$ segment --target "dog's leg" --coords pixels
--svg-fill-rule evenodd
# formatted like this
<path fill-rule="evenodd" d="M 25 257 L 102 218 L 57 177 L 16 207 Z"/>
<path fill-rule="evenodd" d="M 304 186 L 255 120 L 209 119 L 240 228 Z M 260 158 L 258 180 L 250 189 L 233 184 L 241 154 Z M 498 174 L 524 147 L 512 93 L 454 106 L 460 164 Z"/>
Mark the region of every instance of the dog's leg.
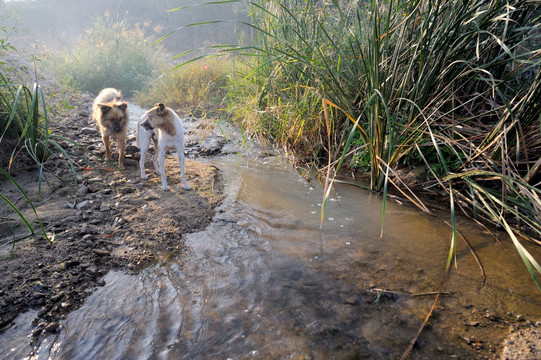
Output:
<path fill-rule="evenodd" d="M 149 145 L 149 138 L 143 133 L 138 133 L 138 137 L 140 149 L 140 160 L 139 160 L 141 176 L 142 179 L 146 179 L 148 178 L 145 171 L 145 163 L 146 155 Z M 145 130 L 138 129 L 139 132 Z"/>
<path fill-rule="evenodd" d="M 155 133 L 153 133 L 152 136 L 152 138 L 154 146 L 154 152 L 153 161 L 155 172 L 156 174 L 160 175 L 161 173 L 160 167 L 158 161 L 158 159 L 160 151 L 159 141 Z"/>
<path fill-rule="evenodd" d="M 185 177 L 185 161 L 184 150 L 183 146 L 179 149 L 177 149 L 179 161 L 179 165 L 181 173 L 181 177 L 184 188 L 187 190 L 191 189 L 191 188 L 188 184 Z"/>
<path fill-rule="evenodd" d="M 126 145 L 126 137 L 124 136 L 120 137 L 122 138 L 117 138 L 117 145 L 119 152 L 119 157 L 118 164 L 120 169 L 124 169 L 124 164 Z"/>
<path fill-rule="evenodd" d="M 164 145 L 163 147 L 159 149 L 159 169 L 161 170 L 162 190 L 167 192 L 168 188 L 165 171 L 165 158 L 166 148 Z"/>
<path fill-rule="evenodd" d="M 103 141 L 105 146 L 105 160 L 107 161 L 111 161 L 111 151 L 110 136 L 106 135 L 103 135 L 102 138 Z"/>

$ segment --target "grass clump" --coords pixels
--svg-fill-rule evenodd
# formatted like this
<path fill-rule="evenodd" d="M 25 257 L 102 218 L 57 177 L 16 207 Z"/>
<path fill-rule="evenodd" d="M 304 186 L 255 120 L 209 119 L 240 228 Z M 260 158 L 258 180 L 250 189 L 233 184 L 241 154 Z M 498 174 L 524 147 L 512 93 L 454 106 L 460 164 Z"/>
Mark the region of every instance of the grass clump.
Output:
<path fill-rule="evenodd" d="M 49 183 L 50 178 L 55 178 L 65 183 L 66 180 L 59 178 L 56 174 L 60 168 L 67 168 L 73 175 L 75 186 L 77 182 L 75 165 L 72 160 L 73 154 L 67 150 L 67 143 L 73 143 L 72 141 L 54 133 L 50 128 L 50 117 L 43 89 L 36 81 L 31 85 L 26 84 L 31 73 L 29 69 L 19 64 L 15 67 L 12 58 L 12 63 L 0 61 L 0 184 L 7 182 L 13 183 L 19 192 L 21 197 L 30 207 L 36 219 L 43 236 L 50 239 L 44 226 L 41 222 L 33 203 L 36 199 L 31 199 L 25 188 L 17 182 L 13 175 L 16 167 L 33 168 L 37 170 L 36 184 L 38 189 L 38 201 L 41 200 L 42 186 Z M 35 234 L 34 227 L 18 207 L 16 200 L 2 191 L 0 195 L 0 200 L 6 205 L 6 209 L 16 215 L 25 225 L 31 235 Z M 5 56 L 17 53 L 17 49 L 11 44 L 7 36 L 0 40 L 0 55 Z M 9 33 L 2 31 L 5 36 Z M 14 238 L 13 246 L 17 239 Z"/>
<path fill-rule="evenodd" d="M 238 94 L 235 109 L 240 113 L 247 128 L 265 135 L 292 149 L 298 154 L 320 164 L 325 161 L 330 180 L 341 167 L 352 164 L 366 168 L 370 174 L 371 188 L 386 194 L 390 185 L 425 211 L 429 211 L 416 194 L 437 188 L 448 196 L 454 233 L 451 254 L 455 248 L 456 234 L 455 213 L 460 210 L 478 221 L 488 222 L 507 230 L 537 286 L 541 289 L 537 274 L 541 272 L 541 266 L 520 244 L 519 237 L 541 244 L 541 190 L 541 139 L 539 132 L 541 85 L 541 32 L 541 5 L 535 2 L 519 1 L 374 0 L 359 2 L 341 1 L 319 2 L 270 0 L 251 4 L 253 43 L 247 62 L 250 66 L 244 77 L 245 88 L 233 89 Z M 427 168 L 427 182 L 408 184 L 396 172 L 404 164 Z"/>
<path fill-rule="evenodd" d="M 50 62 L 54 70 L 64 82 L 76 88 L 96 94 L 103 88 L 110 87 L 121 89 L 126 96 L 130 96 L 136 91 L 141 89 L 154 78 L 158 76 L 164 64 L 161 48 L 152 46 L 153 40 L 145 34 L 145 25 L 139 24 L 131 28 L 125 21 L 115 22 L 108 16 L 96 18 L 80 39 L 75 49 L 64 54 L 57 54 L 53 56 Z"/>
<path fill-rule="evenodd" d="M 166 72 L 142 91 L 137 92 L 134 99 L 140 106 L 149 107 L 158 102 L 162 102 L 179 110 L 183 113 L 199 117 L 219 117 L 225 115 L 225 101 L 227 94 L 227 89 L 234 74 L 234 61 L 227 57 L 214 58 L 210 57 L 195 62 L 191 62 L 180 67 Z"/>

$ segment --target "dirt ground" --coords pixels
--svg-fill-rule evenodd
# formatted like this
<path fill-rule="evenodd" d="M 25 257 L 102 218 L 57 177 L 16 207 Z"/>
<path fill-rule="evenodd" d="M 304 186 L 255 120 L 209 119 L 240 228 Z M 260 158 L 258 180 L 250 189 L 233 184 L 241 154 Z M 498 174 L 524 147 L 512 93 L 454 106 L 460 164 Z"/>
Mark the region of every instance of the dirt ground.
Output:
<path fill-rule="evenodd" d="M 177 158 L 171 155 L 166 157 L 166 170 L 170 191 L 162 192 L 160 177 L 153 172 L 152 162 L 147 158 L 148 180 L 141 180 L 139 166 L 139 151 L 134 145 L 128 146 L 124 172 L 114 168 L 113 164 L 106 164 L 98 158 L 103 155 L 103 146 L 97 127 L 90 120 L 91 95 L 73 96 L 70 102 L 74 110 L 60 117 L 52 126 L 54 134 L 63 136 L 67 140 L 55 139 L 70 154 L 75 166 L 76 174 L 72 172 L 65 157 L 53 157 L 44 164 L 48 170 L 39 190 L 39 168 L 24 152 L 20 153 L 12 167 L 12 175 L 17 184 L 25 190 L 32 201 L 37 215 L 17 186 L 4 177 L 0 180 L 1 193 L 15 205 L 31 223 L 35 230 L 35 235 L 31 235 L 24 223 L 4 200 L 0 205 L 0 332 L 19 314 L 29 309 L 38 309 L 33 338 L 37 342 L 43 332 L 56 332 L 61 319 L 69 312 L 79 307 L 94 288 L 105 285 L 102 278 L 110 269 L 118 269 L 135 273 L 147 266 L 182 252 L 184 234 L 205 229 L 214 215 L 214 209 L 222 200 L 222 186 L 219 172 L 215 167 L 192 160 L 186 159 L 186 178 L 192 189 L 187 191 L 182 187 Z M 217 148 L 191 148 L 191 154 L 214 152 Z M 99 156 L 93 155 L 71 143 L 70 139 Z M 133 133 L 128 139 L 129 144 L 135 143 Z M 39 221 L 43 225 L 47 240 L 39 225 Z M 8 152 L 3 148 L 4 157 Z"/>

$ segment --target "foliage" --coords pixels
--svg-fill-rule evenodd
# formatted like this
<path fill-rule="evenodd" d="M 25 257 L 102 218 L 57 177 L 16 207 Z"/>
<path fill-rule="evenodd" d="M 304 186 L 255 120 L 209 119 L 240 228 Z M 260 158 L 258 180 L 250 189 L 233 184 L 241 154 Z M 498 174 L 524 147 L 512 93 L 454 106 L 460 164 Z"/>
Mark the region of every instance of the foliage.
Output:
<path fill-rule="evenodd" d="M 80 39 L 76 49 L 52 57 L 51 62 L 55 72 L 67 83 L 79 89 L 97 94 L 102 89 L 108 87 L 114 87 L 122 90 L 125 95 L 130 96 L 134 91 L 139 90 L 159 74 L 164 62 L 160 48 L 152 47 L 152 40 L 145 35 L 145 27 L 141 25 L 131 27 L 124 21 L 116 22 L 107 16 L 95 19 L 91 26 Z"/>
<path fill-rule="evenodd" d="M 240 89 L 238 99 L 246 99 L 235 107 L 253 115 L 245 119 L 245 126 L 292 148 L 299 154 L 320 162 L 323 151 L 328 157 L 328 170 L 359 160 L 369 169 L 372 189 L 386 193 L 390 184 L 425 211 L 430 211 L 415 194 L 416 190 L 403 183 L 395 171 L 399 165 L 419 160 L 427 165 L 435 184 L 448 194 L 454 231 L 448 265 L 455 249 L 456 237 L 455 211 L 460 210 L 476 219 L 491 222 L 504 228 L 512 238 L 525 237 L 538 244 L 541 236 L 541 194 L 538 184 L 541 179 L 541 139 L 538 121 L 541 111 L 541 58 L 539 29 L 541 5 L 535 2 L 514 1 L 374 0 L 359 2 L 342 1 L 322 2 L 269 0 L 251 4 L 253 45 L 248 62 L 252 67 L 245 75 L 248 91 Z M 541 284 L 536 274 L 541 272 L 539 264 L 523 250 L 517 240 L 515 245 L 540 290 Z"/>
<path fill-rule="evenodd" d="M 209 58 L 196 62 L 192 62 L 176 69 L 166 72 L 142 91 L 136 93 L 134 99 L 140 106 L 149 107 L 159 101 L 176 108 L 181 108 L 184 113 L 199 116 L 221 116 L 224 112 L 223 106 L 226 95 L 226 88 L 234 75 L 233 68 L 234 64 L 232 60 L 226 57 L 219 58 Z"/>
<path fill-rule="evenodd" d="M 33 161 L 38 171 L 37 185 L 40 198 L 43 183 L 48 181 L 48 175 L 54 176 L 54 167 L 63 166 L 71 170 L 76 183 L 76 171 L 70 153 L 60 144 L 70 141 L 52 133 L 49 128 L 49 116 L 42 88 L 36 82 L 31 88 L 22 84 L 17 84 L 17 79 L 19 75 L 13 67 L 6 63 L 1 63 L 0 69 L 0 182 L 9 181 L 13 183 L 32 210 L 44 237 L 49 239 L 32 201 L 26 191 L 14 178 L 11 174 L 12 167 L 18 157 L 23 157 L 23 153 Z M 0 193 L 0 198 L 24 223 L 32 235 L 36 233 L 34 229 L 14 202 L 4 194 Z M 9 51 L 16 51 L 15 47 L 11 46 L 3 46 L 0 52 L 5 55 Z M 8 44 L 4 40 L 2 44 Z M 57 162 L 53 161 L 61 159 Z"/>

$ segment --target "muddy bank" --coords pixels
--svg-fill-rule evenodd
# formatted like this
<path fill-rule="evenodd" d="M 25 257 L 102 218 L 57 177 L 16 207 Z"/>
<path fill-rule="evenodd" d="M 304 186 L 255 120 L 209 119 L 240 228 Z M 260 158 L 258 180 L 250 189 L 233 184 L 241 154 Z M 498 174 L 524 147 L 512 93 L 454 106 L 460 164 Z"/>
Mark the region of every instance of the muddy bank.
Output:
<path fill-rule="evenodd" d="M 75 175 L 65 158 L 52 158 L 44 164 L 49 171 L 38 189 L 39 168 L 22 152 L 12 167 L 13 177 L 31 198 L 49 239 L 40 233 L 37 218 L 17 187 L 6 179 L 1 179 L 2 194 L 12 201 L 32 223 L 36 231 L 36 236 L 29 236 L 29 231 L 4 201 L 0 205 L 0 270 L 3 275 L 0 279 L 0 330 L 7 328 L 17 315 L 29 309 L 38 309 L 33 340 L 39 340 L 41 332 L 56 332 L 60 321 L 68 312 L 78 308 L 95 288 L 104 284 L 102 277 L 112 268 L 134 273 L 157 261 L 165 261 L 183 250 L 183 234 L 203 230 L 214 216 L 214 209 L 222 199 L 222 186 L 218 169 L 191 159 L 186 160 L 186 176 L 192 190 L 185 190 L 181 185 L 177 158 L 170 154 L 166 159 L 166 171 L 170 188 L 169 192 L 161 192 L 159 176 L 150 171 L 152 164 L 149 157 L 147 168 L 148 180 L 141 180 L 139 169 L 139 153 L 133 131 L 129 134 L 125 171 L 120 171 L 112 164 L 106 164 L 99 158 L 105 155 L 97 127 L 90 121 L 90 109 L 93 96 L 89 94 L 71 94 L 69 101 L 71 111 L 58 115 L 51 127 L 53 133 L 66 139 L 54 139 L 71 157 L 76 170 Z M 210 128 L 197 119 L 190 119 L 192 143 L 188 150 L 192 159 L 202 154 L 219 154 L 225 142 L 217 135 L 208 135 L 210 130 L 202 131 L 200 136 L 209 136 L 214 141 L 198 141 L 195 129 Z"/>

